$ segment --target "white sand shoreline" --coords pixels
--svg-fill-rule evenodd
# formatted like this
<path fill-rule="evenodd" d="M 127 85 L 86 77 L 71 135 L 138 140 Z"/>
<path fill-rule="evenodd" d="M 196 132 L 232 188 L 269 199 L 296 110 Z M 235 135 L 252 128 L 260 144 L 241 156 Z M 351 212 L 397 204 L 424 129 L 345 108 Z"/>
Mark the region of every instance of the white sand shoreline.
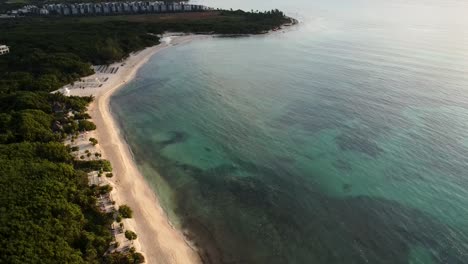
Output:
<path fill-rule="evenodd" d="M 80 84 L 75 84 L 75 88 L 65 92 L 70 95 L 87 96 L 92 94 L 95 98 L 88 111 L 97 127 L 93 136 L 97 138 L 99 142 L 98 146 L 101 151 L 103 158 L 111 161 L 114 176 L 111 181 L 113 187 L 112 196 L 117 205 L 127 204 L 134 210 L 133 218 L 124 220 L 125 227 L 136 232 L 138 237 L 134 244 L 135 248 L 144 255 L 147 263 L 201 263 L 197 250 L 191 246 L 182 233 L 172 226 L 166 214 L 160 205 L 157 197 L 153 190 L 139 171 L 129 147 L 120 131 L 117 121 L 113 118 L 110 108 L 110 99 L 111 95 L 135 77 L 138 70 L 144 64 L 156 53 L 171 46 L 206 37 L 201 35 L 183 35 L 162 39 L 167 42 L 143 50 L 129 57 L 124 62 L 116 63 L 109 66 L 119 67 L 118 72 L 112 74 L 100 73 L 84 78 L 92 80 L 98 78 L 102 79 L 109 78 L 99 87 L 78 88 Z"/>

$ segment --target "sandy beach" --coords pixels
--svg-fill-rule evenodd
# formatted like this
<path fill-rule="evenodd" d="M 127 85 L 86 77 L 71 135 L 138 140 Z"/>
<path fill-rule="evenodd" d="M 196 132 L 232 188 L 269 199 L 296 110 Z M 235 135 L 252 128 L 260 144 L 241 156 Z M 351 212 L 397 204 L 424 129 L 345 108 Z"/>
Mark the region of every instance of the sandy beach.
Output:
<path fill-rule="evenodd" d="M 92 95 L 96 98 L 89 108 L 89 113 L 98 129 L 91 134 L 100 142 L 97 146 L 103 157 L 112 163 L 114 177 L 109 181 L 113 187 L 112 198 L 118 205 L 127 204 L 134 210 L 133 218 L 124 220 L 125 226 L 137 233 L 138 238 L 134 243 L 135 248 L 144 255 L 147 263 L 201 263 L 197 250 L 191 246 L 180 231 L 172 227 L 155 194 L 139 171 L 128 146 L 121 134 L 117 123 L 114 119 L 110 110 L 109 103 L 111 95 L 129 81 L 134 78 L 139 68 L 153 55 L 157 52 L 172 46 L 207 37 L 198 35 L 181 35 L 179 36 L 163 36 L 161 44 L 153 47 L 147 48 L 132 55 L 124 61 L 107 66 L 95 67 L 97 74 L 84 78 L 84 82 L 79 82 L 61 91 L 66 94 L 83 96 Z"/>

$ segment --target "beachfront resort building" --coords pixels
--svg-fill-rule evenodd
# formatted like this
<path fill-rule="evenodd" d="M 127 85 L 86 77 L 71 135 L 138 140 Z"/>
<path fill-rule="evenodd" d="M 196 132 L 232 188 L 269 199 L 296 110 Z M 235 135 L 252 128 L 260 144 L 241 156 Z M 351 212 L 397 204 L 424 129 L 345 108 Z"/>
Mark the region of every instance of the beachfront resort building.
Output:
<path fill-rule="evenodd" d="M 0 45 L 0 55 L 3 55 L 9 53 L 9 47 L 5 45 Z"/>
<path fill-rule="evenodd" d="M 16 16 L 29 15 L 48 15 L 49 13 L 47 9 L 43 8 L 38 8 L 37 6 L 33 5 L 26 5 L 19 9 L 13 10 L 8 12 L 8 15 L 10 15 L 14 17 Z"/>
<path fill-rule="evenodd" d="M 135 1 L 133 2 L 110 2 L 88 3 L 58 3 L 46 4 L 40 7 L 29 5 L 17 10 L 11 11 L 11 14 L 16 15 L 40 15 L 45 16 L 50 15 L 73 16 L 97 16 L 108 15 L 131 14 L 159 13 L 182 12 L 197 12 L 211 10 L 213 9 L 205 6 L 188 4 L 183 2 L 181 3 L 168 3 L 157 1 Z"/>

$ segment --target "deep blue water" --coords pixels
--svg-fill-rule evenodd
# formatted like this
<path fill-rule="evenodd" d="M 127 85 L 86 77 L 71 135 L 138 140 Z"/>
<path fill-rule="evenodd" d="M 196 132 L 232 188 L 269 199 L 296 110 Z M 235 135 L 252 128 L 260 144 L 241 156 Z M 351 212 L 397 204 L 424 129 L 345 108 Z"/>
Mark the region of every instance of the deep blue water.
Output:
<path fill-rule="evenodd" d="M 374 0 L 321 1 L 219 1 L 209 0 L 199 2 L 222 8 L 264 9 L 279 8 L 302 21 L 298 27 L 274 35 L 239 38 L 213 38 L 177 46 L 155 55 L 139 72 L 137 78 L 112 98 L 111 106 L 121 125 L 142 171 L 157 193 L 173 222 L 190 233 L 212 263 L 451 263 L 468 263 L 468 17 L 468 2 L 451 0 L 389 1 Z"/>

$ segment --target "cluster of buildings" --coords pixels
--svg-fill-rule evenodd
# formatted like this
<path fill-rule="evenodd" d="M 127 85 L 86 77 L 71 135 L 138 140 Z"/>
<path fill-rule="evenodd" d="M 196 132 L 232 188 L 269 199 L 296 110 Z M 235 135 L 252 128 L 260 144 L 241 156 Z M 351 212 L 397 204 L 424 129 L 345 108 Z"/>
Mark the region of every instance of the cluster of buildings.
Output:
<path fill-rule="evenodd" d="M 183 3 L 166 3 L 158 1 L 150 2 L 136 1 L 138 2 L 111 2 L 89 3 L 80 3 L 70 4 L 66 3 L 50 4 L 46 4 L 41 7 L 38 7 L 33 5 L 29 5 L 17 10 L 10 11 L 10 15 L 57 15 L 68 16 L 105 15 L 128 14 L 157 13 L 186 12 L 193 12 L 211 10 L 208 7 L 200 5 L 195 5 Z"/>
<path fill-rule="evenodd" d="M 5 45 L 0 45 L 0 55 L 3 55 L 9 53 L 9 47 Z"/>

